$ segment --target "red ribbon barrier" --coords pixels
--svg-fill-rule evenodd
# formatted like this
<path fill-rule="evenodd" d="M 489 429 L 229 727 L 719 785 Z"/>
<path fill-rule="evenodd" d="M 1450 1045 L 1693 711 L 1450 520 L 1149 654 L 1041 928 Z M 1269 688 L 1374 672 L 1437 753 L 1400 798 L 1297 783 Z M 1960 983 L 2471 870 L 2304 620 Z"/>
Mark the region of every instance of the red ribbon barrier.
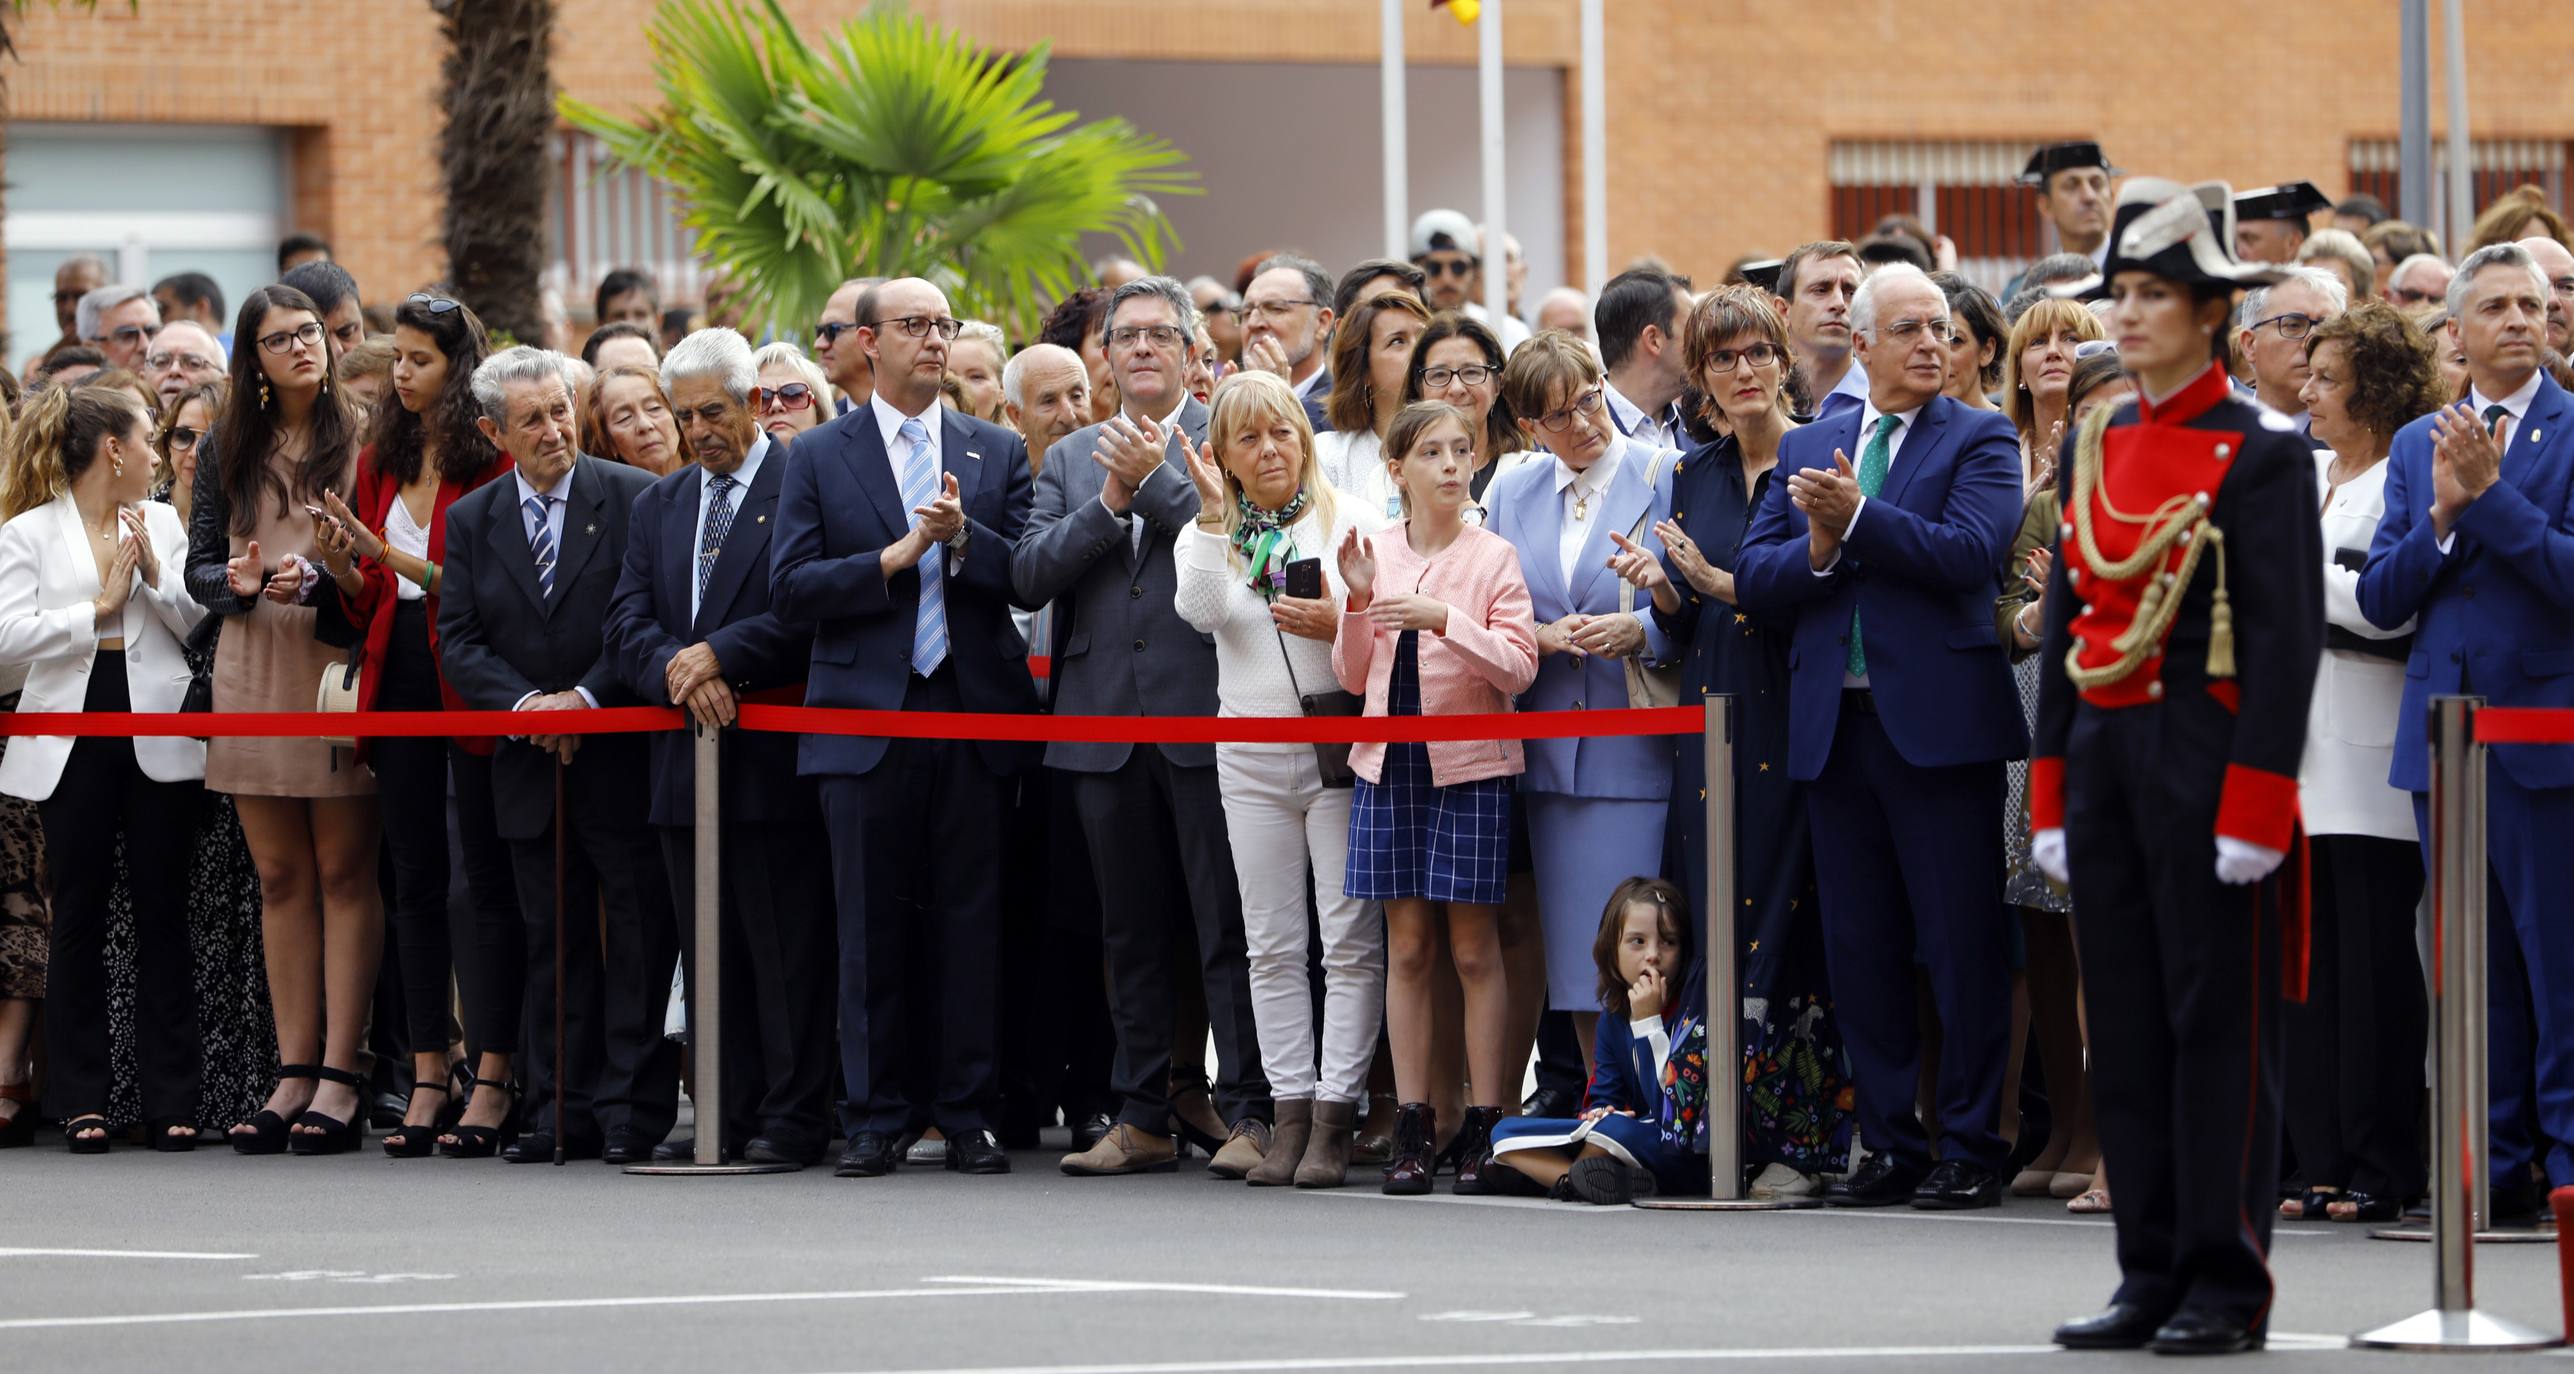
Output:
<path fill-rule="evenodd" d="M 2512 708 L 2484 707 L 2474 711 L 2473 732 L 2477 742 L 2488 744 L 2574 744 L 2574 710 L 2553 708 Z"/>
<path fill-rule="evenodd" d="M 1437 716 L 1284 718 L 1087 716 L 881 711 L 765 704 L 755 700 L 741 705 L 740 728 L 768 732 L 904 738 L 1154 744 L 1215 743 L 1427 742 L 1694 734 L 1703 728 L 1705 714 L 1699 706 Z M 637 733 L 684 728 L 684 713 L 661 707 L 622 707 L 545 712 L 471 711 L 208 713 L 143 713 L 23 712 L 0 716 L 0 735 L 140 737 L 423 737 L 488 735 Z"/>

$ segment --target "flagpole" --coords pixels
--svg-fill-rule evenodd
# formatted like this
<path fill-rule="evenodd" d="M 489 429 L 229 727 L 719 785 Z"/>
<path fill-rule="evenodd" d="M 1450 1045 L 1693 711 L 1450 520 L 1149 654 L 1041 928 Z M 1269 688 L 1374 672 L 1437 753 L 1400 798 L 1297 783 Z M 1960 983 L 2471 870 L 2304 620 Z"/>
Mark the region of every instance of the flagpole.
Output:
<path fill-rule="evenodd" d="M 1387 256 L 1398 259 L 1406 257 L 1409 218 L 1408 193 L 1407 72 L 1402 8 L 1407 0 L 1381 0 L 1381 52 L 1380 69 L 1383 191 Z"/>
<path fill-rule="evenodd" d="M 1478 22 L 1480 136 L 1484 210 L 1483 241 L 1485 304 L 1489 322 L 1496 330 L 1507 313 L 1508 294 L 1505 215 L 1504 145 L 1501 14 L 1504 0 L 1483 0 Z"/>
<path fill-rule="evenodd" d="M 1583 268 L 1582 285 L 1596 295 L 1608 277 L 1608 219 L 1605 124 L 1605 0 L 1582 0 L 1580 11 L 1580 67 L 1582 147 L 1582 199 L 1584 219 Z"/>

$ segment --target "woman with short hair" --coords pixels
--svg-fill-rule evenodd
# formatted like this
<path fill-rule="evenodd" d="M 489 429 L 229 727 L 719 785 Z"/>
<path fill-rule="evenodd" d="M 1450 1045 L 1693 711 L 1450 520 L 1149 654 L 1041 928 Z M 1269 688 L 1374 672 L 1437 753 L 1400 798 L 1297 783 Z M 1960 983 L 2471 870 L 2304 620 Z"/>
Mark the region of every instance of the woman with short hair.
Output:
<path fill-rule="evenodd" d="M 758 418 L 763 430 L 774 442 L 785 444 L 819 426 L 828 416 L 831 391 L 822 370 L 794 342 L 778 341 L 759 348 L 754 354 L 759 390 Z M 950 377 L 959 377 L 951 359 Z"/>
<path fill-rule="evenodd" d="M 2020 434 L 2023 494 L 2048 485 L 2066 429 L 2067 395 L 2080 343 L 2106 337 L 2100 319 L 2081 302 L 2050 297 L 2033 304 L 2012 327 L 2004 349 L 2002 408 Z"/>

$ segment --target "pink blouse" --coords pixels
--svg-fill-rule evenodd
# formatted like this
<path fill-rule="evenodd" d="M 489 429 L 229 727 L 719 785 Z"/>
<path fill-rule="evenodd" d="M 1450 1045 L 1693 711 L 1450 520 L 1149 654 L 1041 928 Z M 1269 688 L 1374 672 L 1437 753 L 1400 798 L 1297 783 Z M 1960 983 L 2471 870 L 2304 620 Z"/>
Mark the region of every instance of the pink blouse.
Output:
<path fill-rule="evenodd" d="M 1516 550 L 1505 538 L 1465 525 L 1454 543 L 1427 561 L 1411 548 L 1407 523 L 1382 530 L 1372 541 L 1377 562 L 1374 595 L 1420 594 L 1444 601 L 1453 609 L 1445 632 L 1421 632 L 1418 653 L 1422 715 L 1497 713 L 1513 710 L 1512 698 L 1534 682 L 1538 660 L 1532 604 Z M 1386 715 L 1398 632 L 1381 628 L 1346 604 L 1333 649 L 1333 670 L 1344 690 L 1365 694 L 1367 715 Z M 1427 745 L 1434 785 L 1445 786 L 1523 772 L 1522 746 L 1518 740 L 1436 741 Z M 1354 772 L 1373 783 L 1380 780 L 1384 745 L 1360 742 L 1350 756 Z"/>

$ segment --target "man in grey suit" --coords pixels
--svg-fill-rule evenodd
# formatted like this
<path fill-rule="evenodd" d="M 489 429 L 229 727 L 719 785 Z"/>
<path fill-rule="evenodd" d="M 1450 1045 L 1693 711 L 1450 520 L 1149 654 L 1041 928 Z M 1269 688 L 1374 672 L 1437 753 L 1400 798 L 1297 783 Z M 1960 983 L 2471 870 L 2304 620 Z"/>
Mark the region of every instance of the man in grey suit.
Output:
<path fill-rule="evenodd" d="M 1011 573 L 1021 604 L 1057 606 L 1054 708 L 1064 715 L 1210 716 L 1217 713 L 1217 669 L 1212 641 L 1181 621 L 1174 607 L 1174 539 L 1201 508 L 1176 442 L 1181 431 L 1204 443 L 1209 412 L 1187 394 L 1181 379 L 1194 351 L 1193 304 L 1180 282 L 1154 275 L 1117 288 L 1105 316 L 1104 337 L 1123 409 L 1107 421 L 1075 431 L 1049 449 L 1037 480 L 1034 509 L 1012 557 Z M 1065 1173 L 1091 1176 L 1171 1170 L 1176 1159 L 1169 1077 L 1177 979 L 1185 975 L 1170 956 L 1177 927 L 1193 931 L 1218 1059 L 1217 1104 L 1233 1129 L 1216 1163 L 1246 1169 L 1260 1157 L 1272 1108 L 1258 1056 L 1248 988 L 1244 930 L 1210 744 L 1128 745 L 1055 741 L 1044 761 L 1072 778 L 1102 906 L 1117 1047 L 1113 1077 L 1122 1104 L 1115 1127 L 1092 1149 L 1064 1158 Z"/>

